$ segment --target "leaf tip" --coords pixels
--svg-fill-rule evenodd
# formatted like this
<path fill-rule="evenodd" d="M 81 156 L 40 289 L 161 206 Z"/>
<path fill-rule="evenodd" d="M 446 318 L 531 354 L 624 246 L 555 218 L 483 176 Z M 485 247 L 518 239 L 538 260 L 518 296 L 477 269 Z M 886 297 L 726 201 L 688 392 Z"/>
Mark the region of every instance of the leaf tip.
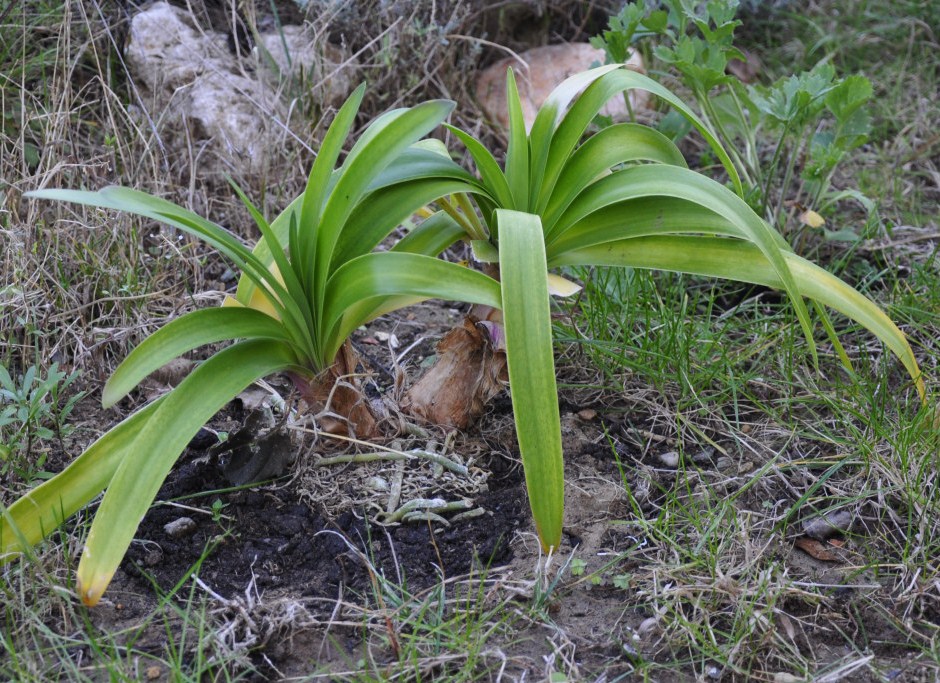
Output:
<path fill-rule="evenodd" d="M 102 394 L 102 408 L 108 408 L 113 407 L 115 404 L 127 395 L 127 391 L 122 391 L 114 386 L 112 376 L 105 384 Z"/>
<path fill-rule="evenodd" d="M 98 603 L 103 595 L 113 576 L 113 572 L 103 573 L 93 573 L 89 580 L 83 579 L 83 574 L 80 566 L 78 578 L 78 591 L 84 605 L 88 607 L 95 607 Z"/>

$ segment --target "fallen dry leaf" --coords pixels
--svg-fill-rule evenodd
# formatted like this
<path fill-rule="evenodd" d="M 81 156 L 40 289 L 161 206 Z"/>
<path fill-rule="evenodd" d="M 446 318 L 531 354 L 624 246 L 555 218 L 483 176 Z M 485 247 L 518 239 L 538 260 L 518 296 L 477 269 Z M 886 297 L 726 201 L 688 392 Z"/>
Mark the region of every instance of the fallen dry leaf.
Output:
<path fill-rule="evenodd" d="M 795 542 L 795 546 L 808 554 L 818 560 L 832 562 L 839 561 L 839 557 L 828 551 L 824 545 L 819 541 L 812 538 L 798 538 Z"/>

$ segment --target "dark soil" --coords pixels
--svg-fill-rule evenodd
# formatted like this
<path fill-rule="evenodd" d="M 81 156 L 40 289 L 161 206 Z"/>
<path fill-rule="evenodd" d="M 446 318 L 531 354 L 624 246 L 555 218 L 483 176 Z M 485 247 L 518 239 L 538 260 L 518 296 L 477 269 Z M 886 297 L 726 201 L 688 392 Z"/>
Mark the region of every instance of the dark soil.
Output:
<path fill-rule="evenodd" d="M 165 504 L 153 507 L 142 522 L 122 568 L 143 590 L 154 582 L 163 590 L 170 590 L 208 552 L 198 574 L 213 590 L 225 597 L 243 593 L 252 580 L 259 591 L 288 586 L 294 596 L 334 598 L 340 585 L 360 592 L 370 585 L 369 568 L 351 546 L 368 556 L 375 569 L 390 577 L 405 577 L 410 588 L 420 590 L 446 577 L 467 573 L 476 562 L 496 567 L 513 559 L 508 542 L 516 528 L 527 523 L 528 507 L 519 470 L 511 468 L 491 478 L 489 489 L 473 502 L 487 511 L 485 515 L 458 522 L 447 528 L 426 523 L 384 526 L 372 523 L 365 514 L 347 512 L 332 520 L 305 504 L 291 487 L 267 486 L 183 501 L 208 513 L 201 514 Z M 191 448 L 160 490 L 158 500 L 171 500 L 228 486 L 220 466 Z M 196 525 L 183 536 L 172 537 L 163 527 L 185 516 L 192 518 Z M 222 501 L 221 515 L 211 515 L 213 501 Z"/>

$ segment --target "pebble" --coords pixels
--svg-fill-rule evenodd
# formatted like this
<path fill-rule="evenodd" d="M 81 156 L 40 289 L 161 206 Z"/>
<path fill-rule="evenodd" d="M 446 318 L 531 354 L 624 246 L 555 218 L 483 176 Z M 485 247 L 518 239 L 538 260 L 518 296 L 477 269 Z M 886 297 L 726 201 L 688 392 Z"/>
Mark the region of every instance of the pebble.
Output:
<path fill-rule="evenodd" d="M 180 538 L 191 535 L 196 531 L 197 525 L 195 521 L 189 517 L 181 517 L 163 526 L 165 533 L 172 538 Z"/>
<path fill-rule="evenodd" d="M 823 516 L 804 521 L 803 526 L 804 533 L 809 536 L 820 541 L 825 541 L 833 537 L 846 532 L 850 529 L 854 521 L 854 516 L 850 511 L 844 510 L 835 511 Z"/>
<path fill-rule="evenodd" d="M 674 468 L 678 466 L 680 457 L 677 451 L 669 451 L 658 455 L 658 457 L 661 463 L 667 467 Z"/>
<path fill-rule="evenodd" d="M 385 479 L 379 476 L 371 476 L 364 483 L 365 487 L 376 492 L 383 492 L 389 490 L 389 482 Z"/>
<path fill-rule="evenodd" d="M 720 473 L 728 474 L 736 470 L 734 461 L 729 456 L 720 456 L 716 462 L 716 468 Z"/>

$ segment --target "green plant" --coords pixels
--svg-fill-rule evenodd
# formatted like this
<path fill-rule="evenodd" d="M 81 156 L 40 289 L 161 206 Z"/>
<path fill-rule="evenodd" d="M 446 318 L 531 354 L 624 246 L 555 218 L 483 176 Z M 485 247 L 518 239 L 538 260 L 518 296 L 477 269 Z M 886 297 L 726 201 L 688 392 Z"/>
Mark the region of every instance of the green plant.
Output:
<path fill-rule="evenodd" d="M 544 550 L 559 546 L 563 509 L 563 469 L 550 314 L 551 267 L 594 264 L 664 269 L 735 279 L 783 289 L 790 296 L 815 360 L 811 320 L 803 297 L 813 299 L 826 331 L 848 364 L 821 305 L 829 305 L 873 331 L 902 361 L 924 397 L 921 374 L 905 337 L 876 305 L 837 278 L 801 258 L 740 198 L 741 184 L 731 159 L 709 129 L 671 91 L 641 75 L 612 64 L 572 77 L 552 93 L 527 136 L 514 80 L 509 78 L 510 142 L 504 170 L 485 147 L 462 130 L 449 128 L 467 146 L 480 174 L 479 181 L 419 139 L 445 118 L 449 104 L 433 102 L 381 116 L 360 138 L 338 171 L 332 170 L 356 111 L 362 89 L 338 112 L 312 169 L 306 191 L 271 225 L 245 200 L 264 237 L 251 252 L 221 228 L 168 202 L 120 187 L 94 192 L 46 191 L 33 195 L 131 211 L 197 234 L 232 259 L 243 272 L 233 307 L 196 311 L 168 324 L 133 351 L 106 385 L 103 400 L 112 405 L 160 365 L 200 345 L 228 339 L 243 339 L 204 362 L 168 396 L 150 404 L 107 433 L 58 477 L 12 505 L 0 528 L 3 553 L 21 552 L 108 485 L 108 490 L 93 524 L 78 572 L 81 595 L 91 605 L 101 597 L 137 526 L 173 462 L 200 425 L 245 386 L 263 375 L 286 370 L 311 404 L 323 404 L 355 366 L 346 337 L 363 322 L 424 297 L 458 299 L 502 311 L 502 328 L 493 322 L 485 328 L 496 344 L 503 334 L 518 437 L 533 516 Z M 631 88 L 644 88 L 668 101 L 705 136 L 739 193 L 688 169 L 676 146 L 657 131 L 631 123 L 612 126 L 581 143 L 586 128 L 609 98 Z M 433 258 L 450 244 L 469 236 L 478 259 L 498 271 L 501 283 L 481 273 Z M 392 229 L 420 207 L 439 200 L 446 210 L 432 215 L 388 252 L 371 251 Z M 360 396 L 352 396 L 349 424 L 364 424 L 351 413 L 364 405 Z M 479 217 L 465 195 L 472 195 L 483 219 Z"/>
<path fill-rule="evenodd" d="M 500 285 L 486 275 L 434 257 L 462 230 L 445 213 L 432 216 L 387 252 L 372 251 L 401 221 L 440 195 L 468 191 L 476 187 L 473 177 L 436 151 L 414 144 L 442 121 L 454 105 L 438 100 L 383 114 L 363 133 L 338 169 L 334 169 L 364 93 L 361 86 L 338 112 L 323 141 L 303 194 L 270 224 L 236 188 L 264 237 L 252 251 L 220 226 L 167 201 L 131 189 L 114 187 L 95 192 L 52 190 L 33 192 L 32 196 L 126 211 L 168 224 L 199 237 L 228 257 L 243 274 L 230 306 L 194 311 L 167 324 L 139 345 L 118 368 L 104 387 L 103 404 L 114 405 L 147 375 L 173 359 L 202 345 L 229 340 L 239 340 L 202 363 L 170 393 L 147 405 L 107 432 L 61 473 L 16 501 L 0 519 L 0 559 L 9 559 L 39 541 L 66 518 L 107 488 L 90 530 L 78 570 L 78 591 L 86 604 L 94 605 L 107 587 L 139 524 L 177 457 L 205 421 L 248 385 L 265 375 L 287 371 L 310 406 L 327 411 L 338 429 L 374 431 L 375 417 L 355 386 L 356 358 L 346 338 L 357 327 L 383 313 L 433 296 L 497 306 Z"/>
<path fill-rule="evenodd" d="M 466 146 L 477 167 L 484 190 L 473 195 L 486 225 L 478 226 L 467 216 L 462 220 L 469 236 L 485 229 L 488 238 L 471 241 L 478 261 L 498 265 L 502 288 L 502 330 L 492 334 L 493 344 L 504 341 L 519 444 L 533 516 L 544 550 L 559 547 L 563 506 L 563 463 L 553 357 L 549 296 L 551 267 L 598 265 L 667 270 L 737 280 L 784 290 L 790 298 L 815 363 L 816 353 L 812 322 L 804 298 L 809 298 L 845 366 L 851 365 L 822 306 L 833 308 L 867 327 L 903 361 L 922 399 L 926 395 L 917 362 L 902 332 L 875 304 L 832 274 L 796 255 L 785 241 L 742 200 L 743 189 L 734 164 L 712 131 L 675 95 L 652 79 L 616 65 L 607 65 L 569 78 L 549 96 L 526 135 L 519 97 L 511 73 L 507 83 L 510 118 L 509 146 L 503 169 L 484 146 L 462 130 L 450 129 Z M 581 142 L 587 128 L 607 99 L 632 88 L 645 89 L 667 101 L 701 132 L 730 177 L 737 192 L 687 168 L 680 152 L 668 138 L 650 128 L 629 123 L 610 126 Z M 452 384 L 441 381 L 442 392 L 452 390 Z"/>
<path fill-rule="evenodd" d="M 53 363 L 43 380 L 36 366 L 31 366 L 15 382 L 6 367 L 0 365 L 0 476 L 6 477 L 12 472 L 25 481 L 30 481 L 38 474 L 45 462 L 44 452 L 34 461 L 33 451 L 37 441 L 61 438 L 67 434 L 66 421 L 77 402 L 84 396 L 84 392 L 76 393 L 61 403 L 64 393 L 78 377 L 78 372 L 66 373 L 58 369 L 58 365 Z"/>
<path fill-rule="evenodd" d="M 609 28 L 591 42 L 605 50 L 611 63 L 624 62 L 630 46 L 645 38 L 655 40 L 654 57 L 676 69 L 682 83 L 692 92 L 705 127 L 729 149 L 729 154 L 745 185 L 745 199 L 774 226 L 778 226 L 782 208 L 789 202 L 823 210 L 830 203 L 849 197 L 859 199 L 870 213 L 874 207 L 857 192 L 830 192 L 831 180 L 836 168 L 851 150 L 866 142 L 871 126 L 865 107 L 872 95 L 872 84 L 861 74 L 839 79 L 832 64 L 823 60 L 811 70 L 780 79 L 770 86 L 746 86 L 726 71 L 730 61 L 747 59 L 734 44 L 734 31 L 742 22 L 735 18 L 738 0 L 712 0 L 704 4 L 683 0 L 665 0 L 666 11 L 631 3 L 609 21 Z M 806 157 L 802 185 L 793 197 L 791 193 L 798 161 Z M 767 161 L 761 153 L 761 143 L 768 138 L 773 151 Z M 687 126 L 676 128 L 679 135 L 689 130 Z M 736 148 L 739 143 L 744 148 L 740 154 Z"/>

